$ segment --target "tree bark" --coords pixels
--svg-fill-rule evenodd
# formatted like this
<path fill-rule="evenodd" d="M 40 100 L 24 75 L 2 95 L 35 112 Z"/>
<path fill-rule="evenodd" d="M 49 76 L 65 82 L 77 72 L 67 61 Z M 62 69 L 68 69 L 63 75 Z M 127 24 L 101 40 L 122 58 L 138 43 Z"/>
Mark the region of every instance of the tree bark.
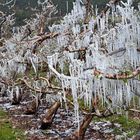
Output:
<path fill-rule="evenodd" d="M 85 135 L 85 133 L 89 125 L 93 118 L 93 114 L 87 114 L 83 120 L 81 124 L 79 129 L 77 129 L 69 140 L 83 140 Z"/>
<path fill-rule="evenodd" d="M 45 115 L 44 119 L 42 121 L 41 125 L 41 129 L 46 129 L 50 127 L 52 123 L 56 113 L 61 104 L 61 103 L 57 101 L 57 102 L 54 103 L 50 108 Z"/>

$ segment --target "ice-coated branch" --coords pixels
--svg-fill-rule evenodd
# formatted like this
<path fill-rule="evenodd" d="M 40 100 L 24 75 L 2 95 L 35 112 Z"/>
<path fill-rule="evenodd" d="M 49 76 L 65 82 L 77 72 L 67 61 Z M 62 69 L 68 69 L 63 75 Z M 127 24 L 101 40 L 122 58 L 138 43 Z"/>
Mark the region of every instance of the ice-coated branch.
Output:
<path fill-rule="evenodd" d="M 6 16 L 1 17 L 2 20 L 0 24 L 0 27 L 3 25 L 6 20 Z"/>
<path fill-rule="evenodd" d="M 74 8 L 71 13 L 67 14 L 58 25 L 51 25 L 49 33 L 45 33 L 46 23 L 45 23 L 47 19 L 45 14 L 50 10 L 45 11 L 44 2 L 49 2 L 46 0 L 39 0 L 38 2 L 42 5 L 43 11 L 36 15 L 37 19 L 35 19 L 16 31 L 10 39 L 5 40 L 4 45 L 8 52 L 0 53 L 3 59 L 0 65 L 0 74 L 8 78 L 10 72 L 11 76 L 16 70 L 16 72 L 20 78 L 16 81 L 0 79 L 0 82 L 5 84 L 6 86 L 19 85 L 34 92 L 49 94 L 52 96 L 58 94 L 61 90 L 64 102 L 68 102 L 74 107 L 75 121 L 79 122 L 80 119 L 78 110 L 80 110 L 86 114 L 85 118 L 77 131 L 75 131 L 75 136 L 79 138 L 80 136 L 83 138 L 86 129 L 92 119 L 93 115 L 100 117 L 106 117 L 106 112 L 99 111 L 97 101 L 97 96 L 104 106 L 104 107 L 112 111 L 108 112 L 111 114 L 125 105 L 128 106 L 132 99 L 134 88 L 138 88 L 139 85 L 132 79 L 140 74 L 140 66 L 139 68 L 140 59 L 138 51 L 140 51 L 138 47 L 140 43 L 139 40 L 140 36 L 139 31 L 140 27 L 139 20 L 139 16 L 131 7 L 123 5 L 118 5 L 116 9 L 114 9 L 114 5 L 118 4 L 120 0 L 111 0 L 101 13 L 96 14 L 96 18 L 92 17 L 88 19 L 86 25 L 84 22 L 86 11 L 85 7 L 79 3 L 74 3 Z M 53 116 L 59 106 L 59 104 L 55 106 L 54 112 L 44 118 L 44 122 L 46 125 L 48 121 L 51 124 Z M 84 110 L 85 108 L 80 106 L 79 99 L 83 101 L 85 106 L 87 106 L 95 112 L 89 113 Z M 53 82 L 56 77 L 61 87 L 57 87 L 53 85 Z M 122 69 L 128 69 L 132 66 L 134 71 L 118 72 Z M 121 58 L 115 56 L 115 54 L 121 53 L 124 54 Z M 32 79 L 28 79 L 24 78 L 25 73 L 27 77 L 32 76 Z M 51 10 L 52 3 L 46 6 Z M 74 99 L 68 101 L 68 95 Z M 112 22 L 116 23 L 112 29 Z M 124 79 L 129 79 L 126 84 Z M 35 31 L 36 27 L 38 27 L 39 31 Z M 84 56 L 84 61 L 80 58 Z M 112 12 L 108 12 L 112 8 Z M 29 29 L 27 25 L 31 25 Z M 67 89 L 71 92 L 67 93 Z M 96 28 L 97 32 L 93 30 Z M 46 75 L 41 77 L 40 75 Z M 110 99 L 107 98 L 109 95 Z M 37 73 L 38 74 L 33 77 Z"/>
<path fill-rule="evenodd" d="M 89 20 L 92 15 L 93 17 L 93 11 L 92 7 L 93 9 L 91 2 L 91 0 L 85 0 L 86 13 L 85 16 L 84 23 L 88 23 L 88 19 Z"/>
<path fill-rule="evenodd" d="M 77 52 L 81 52 L 81 51 L 85 52 L 87 49 L 88 48 L 83 48 L 71 50 L 70 51 L 69 47 L 67 47 L 63 49 L 65 50 L 63 51 L 67 51 L 71 53 Z"/>
<path fill-rule="evenodd" d="M 6 21 L 6 16 L 4 16 L 3 15 L 2 20 L 0 24 L 0 39 L 2 36 L 2 26 Z"/>
<path fill-rule="evenodd" d="M 34 43 L 34 46 L 32 50 L 33 53 L 36 53 L 36 51 L 39 46 L 39 44 L 40 46 L 42 42 L 48 39 L 51 39 L 58 36 L 60 34 L 58 33 L 48 33 L 44 35 L 42 35 L 38 38 L 40 39 L 36 39 L 38 40 Z"/>
<path fill-rule="evenodd" d="M 14 3 L 15 3 L 16 0 L 10 0 L 5 3 L 0 3 L 1 6 L 11 5 L 9 4 Z"/>
<path fill-rule="evenodd" d="M 110 11 L 111 6 L 114 5 L 118 4 L 120 1 L 121 0 L 110 0 L 106 5 L 106 6 L 102 11 L 100 15 L 101 18 L 104 14 L 106 14 L 109 9 Z"/>
<path fill-rule="evenodd" d="M 38 93 L 51 94 L 55 94 L 54 91 L 56 91 L 63 90 L 61 88 L 57 87 L 54 86 L 49 84 L 49 85 L 45 87 L 44 86 L 45 90 L 41 88 L 39 89 L 40 88 L 35 88 L 30 85 L 25 78 L 23 79 L 24 78 L 20 78 L 16 80 L 16 84 L 19 84 L 19 80 L 22 84 L 23 82 L 27 87 L 33 91 L 37 92 Z M 38 81 L 40 79 L 41 80 L 45 80 L 48 84 L 49 82 L 46 78 L 40 77 L 39 79 L 38 77 Z M 53 92 L 49 91 L 52 90 L 53 90 Z"/>
<path fill-rule="evenodd" d="M 109 79 L 118 80 L 130 79 L 135 77 L 140 74 L 140 67 L 137 68 L 137 69 L 132 72 L 130 73 L 132 74 L 128 74 L 124 72 L 125 73 L 119 74 L 107 74 L 104 75 L 105 74 L 104 73 L 96 69 L 94 71 L 94 75 L 96 76 L 101 74 L 102 76 L 103 74 L 105 78 Z"/>
<path fill-rule="evenodd" d="M 31 35 L 32 31 L 30 26 L 27 26 L 25 31 L 24 35 L 21 40 L 22 41 L 26 38 Z"/>
<path fill-rule="evenodd" d="M 121 1 L 119 0 L 110 0 L 106 5 L 106 6 L 101 12 L 99 15 L 100 19 L 101 18 L 105 17 L 103 16 L 106 15 L 107 11 L 108 11 L 113 7 L 111 6 L 116 5 Z M 96 30 L 98 27 L 97 19 L 94 26 L 94 30 Z"/>
<path fill-rule="evenodd" d="M 120 48 L 117 50 L 115 50 L 107 54 L 107 56 L 111 56 L 118 53 L 123 52 L 127 51 L 126 50 L 126 48 Z"/>
<path fill-rule="evenodd" d="M 140 74 L 140 67 L 137 68 L 137 69 L 130 74 L 109 74 L 105 75 L 105 78 L 117 80 L 130 79 L 135 77 Z"/>

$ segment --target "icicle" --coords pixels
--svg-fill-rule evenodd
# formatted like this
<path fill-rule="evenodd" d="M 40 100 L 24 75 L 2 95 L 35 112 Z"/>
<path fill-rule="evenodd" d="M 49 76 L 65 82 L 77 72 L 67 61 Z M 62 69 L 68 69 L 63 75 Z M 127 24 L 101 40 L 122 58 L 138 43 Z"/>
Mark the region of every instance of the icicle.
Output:
<path fill-rule="evenodd" d="M 16 98 L 19 99 L 20 94 L 19 89 L 18 85 L 17 87 L 16 85 Z"/>
<path fill-rule="evenodd" d="M 32 58 L 30 56 L 29 58 L 33 67 L 35 73 L 37 73 L 37 70 Z"/>
<path fill-rule="evenodd" d="M 78 123 L 78 127 L 79 125 L 79 107 L 77 94 L 77 90 L 76 85 L 77 87 L 77 81 L 73 80 L 71 80 L 71 87 L 73 99 L 74 106 L 75 118 L 75 122 L 77 122 Z"/>

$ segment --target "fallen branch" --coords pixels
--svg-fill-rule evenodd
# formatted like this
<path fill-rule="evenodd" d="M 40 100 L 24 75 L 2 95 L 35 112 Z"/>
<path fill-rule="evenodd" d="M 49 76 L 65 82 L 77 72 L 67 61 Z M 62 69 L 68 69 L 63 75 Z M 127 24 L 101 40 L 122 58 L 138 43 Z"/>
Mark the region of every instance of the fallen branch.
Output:
<path fill-rule="evenodd" d="M 76 130 L 73 135 L 69 138 L 67 139 L 72 140 L 78 139 L 79 140 L 83 140 L 84 138 L 85 133 L 89 125 L 93 118 L 93 116 L 102 117 L 107 117 L 113 115 L 113 114 L 111 111 L 110 113 L 106 115 L 105 113 L 106 111 L 102 113 L 101 114 L 97 107 L 99 99 L 98 101 L 98 98 L 94 98 L 92 101 L 93 111 L 93 113 L 89 113 L 86 111 L 82 109 L 81 109 L 82 111 L 85 115 L 85 117 L 82 122 L 79 128 L 79 129 Z M 70 101 L 69 100 L 67 101 L 71 103 L 70 104 L 74 106 L 72 102 Z"/>
<path fill-rule="evenodd" d="M 62 88 L 55 86 L 51 84 L 50 84 L 48 79 L 44 77 L 39 77 L 38 79 L 46 81 L 46 82 L 48 85 L 47 89 L 48 88 L 54 90 L 62 90 Z"/>
<path fill-rule="evenodd" d="M 50 84 L 48 79 L 44 77 L 39 77 L 38 79 L 46 81 L 46 82 L 48 86 L 49 88 L 50 86 Z"/>

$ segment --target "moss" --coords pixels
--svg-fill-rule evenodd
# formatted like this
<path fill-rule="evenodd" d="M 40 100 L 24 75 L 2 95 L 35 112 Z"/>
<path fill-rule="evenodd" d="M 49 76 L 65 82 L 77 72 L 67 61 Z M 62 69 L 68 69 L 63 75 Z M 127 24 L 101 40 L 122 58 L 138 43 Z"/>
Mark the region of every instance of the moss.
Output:
<path fill-rule="evenodd" d="M 23 134 L 20 130 L 14 129 L 13 129 L 11 124 L 8 118 L 8 114 L 0 109 L 0 140 L 14 140 L 18 139 L 19 140 L 25 140 L 25 138 Z"/>

